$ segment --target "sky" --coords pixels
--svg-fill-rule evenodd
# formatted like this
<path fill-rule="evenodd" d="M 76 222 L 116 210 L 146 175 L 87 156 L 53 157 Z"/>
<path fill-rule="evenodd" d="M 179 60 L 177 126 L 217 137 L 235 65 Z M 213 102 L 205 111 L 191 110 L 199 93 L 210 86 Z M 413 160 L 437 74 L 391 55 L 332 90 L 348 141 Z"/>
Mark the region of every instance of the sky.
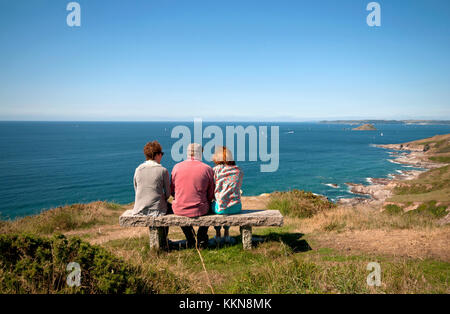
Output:
<path fill-rule="evenodd" d="M 121 121 L 190 120 L 194 118 L 216 121 L 307 121 L 330 119 L 450 119 L 450 0 L 399 0 L 377 1 L 381 7 L 381 27 L 369 27 L 366 22 L 368 0 L 213 0 L 146 0 L 134 1 L 79 0 L 81 11 L 81 27 L 69 27 L 66 22 L 68 0 L 0 0 L 0 120 L 85 121 Z"/>

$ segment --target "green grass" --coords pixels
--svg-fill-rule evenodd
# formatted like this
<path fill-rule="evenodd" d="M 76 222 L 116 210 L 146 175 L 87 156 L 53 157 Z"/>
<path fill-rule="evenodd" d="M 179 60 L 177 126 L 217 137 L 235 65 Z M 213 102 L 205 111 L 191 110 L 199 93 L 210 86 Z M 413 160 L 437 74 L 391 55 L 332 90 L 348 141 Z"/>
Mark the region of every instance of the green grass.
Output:
<path fill-rule="evenodd" d="M 384 213 L 393 216 L 402 216 L 405 223 L 406 222 L 410 222 L 411 224 L 418 225 L 432 223 L 435 219 L 444 217 L 447 213 L 447 206 L 443 205 L 438 206 L 436 200 L 421 203 L 416 209 L 405 212 L 401 206 L 394 204 L 389 204 L 384 207 Z M 409 224 L 406 225 L 409 226 Z"/>
<path fill-rule="evenodd" d="M 446 163 L 450 163 L 450 156 L 433 156 L 428 158 L 431 160 L 437 162 Z"/>
<path fill-rule="evenodd" d="M 391 204 L 384 206 L 385 210 L 384 212 L 390 215 L 398 215 L 403 214 L 403 210 L 400 206 L 392 204 Z"/>
<path fill-rule="evenodd" d="M 447 139 L 443 139 L 445 140 L 437 141 L 435 145 L 436 153 L 443 153 L 450 152 L 450 141 Z"/>
<path fill-rule="evenodd" d="M 95 202 L 88 204 L 77 204 L 60 207 L 44 211 L 37 215 L 30 216 L 9 221 L 2 221 L 0 224 L 0 232 L 3 233 L 25 232 L 44 235 L 59 232 L 82 229 L 108 224 L 116 224 L 119 216 L 124 210 L 122 206 L 118 204 L 102 202 Z"/>
<path fill-rule="evenodd" d="M 269 207 L 280 210 L 286 218 L 284 227 L 253 228 L 254 237 L 265 240 L 250 251 L 243 250 L 239 235 L 235 238 L 238 244 L 202 250 L 201 254 L 215 293 L 450 293 L 450 263 L 437 260 L 426 260 L 343 251 L 319 246 L 319 235 L 325 232 L 331 234 L 344 231 L 374 229 L 378 230 L 407 229 L 435 227 L 437 219 L 445 214 L 445 205 L 435 202 L 425 202 L 416 210 L 403 214 L 403 207 L 412 205 L 410 199 L 401 204 L 387 205 L 384 212 L 372 211 L 344 211 L 324 198 L 304 191 L 295 190 L 287 192 L 276 192 L 271 197 Z M 78 230 L 105 224 L 117 224 L 117 218 L 124 209 L 121 205 L 98 202 L 92 204 L 66 206 L 31 217 L 2 223 L 0 229 L 5 235 L 0 236 L 0 293 L 211 293 L 198 252 L 194 249 L 190 249 L 155 252 L 149 249 L 148 236 L 111 240 L 100 247 L 91 245 L 77 238 L 57 236 L 52 238 L 13 234 L 18 231 L 26 231 L 46 235 L 64 230 Z M 448 167 L 436 169 L 412 183 L 435 190 L 427 193 L 442 193 L 438 181 L 448 179 Z M 70 260 L 79 262 L 84 272 L 82 288 L 69 288 L 64 284 L 67 273 L 64 268 Z M 368 262 L 379 262 L 382 270 L 382 287 L 369 287 L 366 282 Z M 321 223 L 319 229 L 306 235 L 298 231 L 303 229 L 301 223 L 308 223 Z M 404 197 L 416 196 L 423 197 L 422 193 L 398 195 Z"/>
<path fill-rule="evenodd" d="M 312 249 L 309 244 L 312 240 L 305 236 L 288 229 L 277 230 L 277 228 L 261 228 L 256 230 L 255 237 L 261 237 L 266 240 L 251 251 L 244 251 L 241 244 L 203 250 L 201 252 L 205 265 L 212 282 L 215 293 L 329 293 L 449 293 L 450 263 L 432 260 L 421 260 L 364 254 L 347 254 L 328 248 Z M 193 249 L 156 253 L 146 249 L 147 236 L 136 239 L 125 239 L 110 241 L 105 245 L 113 250 L 125 250 L 131 254 L 138 254 L 143 261 L 151 260 L 153 265 L 161 271 L 172 273 L 177 277 L 191 277 L 184 292 L 197 293 L 210 293 L 209 288 L 206 283 L 204 271 L 197 252 Z M 379 262 L 382 270 L 382 287 L 369 287 L 365 281 L 369 273 L 366 269 L 368 262 Z M 130 260 L 138 260 L 135 255 L 131 255 Z M 167 285 L 174 285 L 168 280 Z"/>
<path fill-rule="evenodd" d="M 407 212 L 407 214 L 412 215 L 429 215 L 432 217 L 436 218 L 440 218 L 444 217 L 447 213 L 446 208 L 447 210 L 447 206 L 436 206 L 437 202 L 435 201 L 430 201 L 420 205 L 417 209 Z"/>
<path fill-rule="evenodd" d="M 279 210 L 285 216 L 303 218 L 311 217 L 319 212 L 331 209 L 337 206 L 322 196 L 314 195 L 313 193 L 295 189 L 287 192 L 276 192 L 272 193 L 267 207 L 270 209 L 274 209 Z"/>
<path fill-rule="evenodd" d="M 323 230 L 327 232 L 335 231 L 339 231 L 338 232 L 342 230 L 346 227 L 346 222 L 335 220 L 333 221 L 332 221 L 323 227 Z"/>
<path fill-rule="evenodd" d="M 393 202 L 399 202 L 403 203 L 410 202 L 427 202 L 435 200 L 446 203 L 450 203 L 450 165 L 430 170 L 419 175 L 417 179 L 403 182 L 393 190 L 394 194 L 388 201 Z"/>

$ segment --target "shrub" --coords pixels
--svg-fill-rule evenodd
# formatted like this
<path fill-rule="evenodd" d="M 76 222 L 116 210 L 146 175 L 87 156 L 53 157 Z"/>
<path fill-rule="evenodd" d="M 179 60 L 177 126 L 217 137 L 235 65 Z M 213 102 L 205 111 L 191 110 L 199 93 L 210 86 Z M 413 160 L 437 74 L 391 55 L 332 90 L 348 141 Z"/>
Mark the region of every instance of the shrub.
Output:
<path fill-rule="evenodd" d="M 316 195 L 311 192 L 306 192 L 302 190 L 297 190 L 296 189 L 286 192 L 275 192 L 271 194 L 268 206 L 269 209 L 277 209 L 284 215 L 292 217 L 305 218 L 311 217 L 319 212 L 336 207 L 336 205 L 324 197 L 322 196 Z"/>
<path fill-rule="evenodd" d="M 104 249 L 87 243 L 78 238 L 66 238 L 63 234 L 47 238 L 24 234 L 0 235 L 0 293 L 147 293 L 154 292 L 152 286 L 144 280 L 138 267 L 132 266 L 112 255 Z M 69 287 L 66 283 L 67 273 L 66 268 L 70 262 L 77 262 L 81 269 L 81 285 L 77 287 Z"/>
<path fill-rule="evenodd" d="M 384 212 L 390 215 L 398 215 L 403 214 L 404 211 L 403 210 L 400 206 L 392 204 L 389 204 L 384 207 L 385 211 Z"/>
<path fill-rule="evenodd" d="M 444 217 L 447 213 L 446 208 L 448 207 L 446 206 L 436 206 L 437 202 L 435 201 L 431 201 L 423 203 L 415 210 L 408 212 L 412 214 L 417 214 L 428 215 L 434 218 L 440 218 Z"/>

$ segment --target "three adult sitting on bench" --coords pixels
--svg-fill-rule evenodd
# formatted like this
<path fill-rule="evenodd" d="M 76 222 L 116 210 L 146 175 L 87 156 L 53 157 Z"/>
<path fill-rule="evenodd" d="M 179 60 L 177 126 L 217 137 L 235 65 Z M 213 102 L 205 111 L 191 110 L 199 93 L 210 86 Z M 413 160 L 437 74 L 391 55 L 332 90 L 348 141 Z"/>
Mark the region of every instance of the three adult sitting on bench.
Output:
<path fill-rule="evenodd" d="M 174 166 L 170 181 L 168 171 L 160 163 L 164 153 L 161 146 L 156 140 L 145 144 L 144 153 L 147 161 L 138 166 L 134 176 L 135 202 L 132 215 L 149 215 L 155 217 L 172 214 L 194 218 L 205 215 L 211 211 L 217 214 L 231 214 L 241 212 L 240 190 L 242 182 L 242 171 L 235 165 L 229 150 L 224 147 L 218 147 L 213 159 L 216 164 L 214 170 L 209 166 L 201 161 L 203 149 L 200 144 L 194 143 L 190 144 L 187 150 L 188 158 Z M 197 241 L 198 247 L 206 248 L 208 244 L 208 226 L 199 226 L 196 241 L 193 226 L 182 226 L 182 230 L 186 237 L 188 247 L 194 247 Z M 216 236 L 220 236 L 220 227 L 216 227 Z M 174 197 L 171 205 L 168 201 L 170 195 Z M 164 227 L 164 232 L 167 239 L 168 227 Z"/>

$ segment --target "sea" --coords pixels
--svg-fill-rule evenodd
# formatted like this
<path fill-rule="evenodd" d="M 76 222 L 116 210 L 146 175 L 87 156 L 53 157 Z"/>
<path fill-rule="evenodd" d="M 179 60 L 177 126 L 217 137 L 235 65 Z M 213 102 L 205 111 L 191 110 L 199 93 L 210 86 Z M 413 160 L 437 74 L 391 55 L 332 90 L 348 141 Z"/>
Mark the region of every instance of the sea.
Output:
<path fill-rule="evenodd" d="M 186 125 L 194 135 L 193 122 L 0 122 L 0 216 L 2 220 L 37 214 L 51 208 L 77 203 L 86 203 L 99 200 L 127 204 L 134 201 L 133 175 L 136 167 L 145 160 L 142 147 L 151 140 L 159 140 L 165 153 L 161 163 L 170 171 L 177 162 L 172 159 L 171 148 L 180 138 L 171 136 L 173 128 Z M 362 197 L 350 192 L 346 182 L 368 184 L 368 178 L 386 178 L 399 171 L 414 169 L 393 162 L 388 150 L 376 147 L 375 144 L 399 143 L 450 133 L 450 125 L 386 124 L 374 124 L 378 131 L 352 131 L 354 124 L 298 123 L 210 122 L 203 122 L 203 129 L 211 125 L 220 127 L 226 134 L 226 126 L 253 126 L 258 129 L 267 125 L 270 134 L 270 126 L 279 126 L 279 168 L 272 172 L 261 172 L 261 165 L 269 163 L 259 160 L 249 162 L 247 150 L 246 160 L 236 162 L 244 172 L 243 196 L 252 196 L 275 191 L 299 189 L 323 195 L 336 202 L 339 198 Z M 267 133 L 269 152 L 271 147 L 271 135 Z M 204 137 L 203 145 L 210 140 Z M 250 149 L 247 141 L 246 150 Z"/>

